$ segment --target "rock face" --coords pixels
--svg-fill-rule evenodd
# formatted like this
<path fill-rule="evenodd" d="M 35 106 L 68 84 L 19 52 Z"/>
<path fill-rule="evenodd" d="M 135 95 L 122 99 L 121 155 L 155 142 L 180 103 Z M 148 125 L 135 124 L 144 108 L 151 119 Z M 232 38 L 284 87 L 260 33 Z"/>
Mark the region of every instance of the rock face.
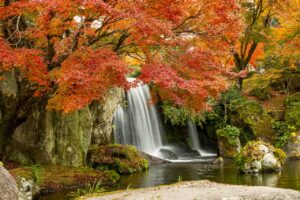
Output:
<path fill-rule="evenodd" d="M 278 171 L 282 169 L 282 165 L 284 164 L 286 156 L 284 152 L 281 149 L 275 148 L 271 145 L 262 141 L 250 141 L 235 158 L 237 163 L 237 165 L 240 171 L 247 173 L 252 173 L 269 172 Z"/>
<path fill-rule="evenodd" d="M 118 104 L 123 101 L 124 92 L 120 89 L 112 89 L 107 95 L 102 103 L 93 102 L 92 104 L 78 111 L 68 114 L 63 114 L 46 109 L 46 103 L 38 103 L 30 104 L 32 109 L 27 113 L 25 118 L 16 119 L 17 114 L 27 109 L 25 107 L 19 110 L 20 105 L 27 104 L 31 97 L 26 84 L 21 84 L 18 80 L 16 73 L 14 71 L 4 74 L 5 80 L 0 82 L 0 158 L 16 161 L 22 164 L 30 164 L 34 163 L 45 164 L 59 164 L 73 166 L 81 166 L 85 164 L 85 158 L 90 144 L 106 144 L 112 141 L 112 124 L 114 113 Z M 17 127 L 13 131 L 9 132 L 11 126 Z"/>
<path fill-rule="evenodd" d="M 1 200 L 17 200 L 18 198 L 18 192 L 17 185 L 14 179 L 13 178 L 5 168 L 0 165 L 0 188 Z"/>
<path fill-rule="evenodd" d="M 114 113 L 118 105 L 123 99 L 123 91 L 119 89 L 115 89 L 108 94 L 103 105 L 95 103 L 78 111 L 65 115 L 55 112 L 46 110 L 45 107 L 36 107 L 34 110 L 24 123 L 17 127 L 12 137 L 11 143 L 8 149 L 9 153 L 8 159 L 25 163 L 58 164 L 74 166 L 81 166 L 85 164 L 85 158 L 90 144 L 106 144 L 112 141 L 112 124 Z"/>
<path fill-rule="evenodd" d="M 216 133 L 218 137 L 218 141 L 219 153 L 221 157 L 230 158 L 234 158 L 236 154 L 240 152 L 241 148 L 241 144 L 239 139 L 240 131 L 238 128 L 228 125 L 225 127 L 217 130 Z"/>
<path fill-rule="evenodd" d="M 221 157 L 228 158 L 234 158 L 236 154 L 240 152 L 241 148 L 241 146 L 239 138 L 236 138 L 234 139 L 235 143 L 233 144 L 229 144 L 226 138 L 222 137 L 218 137 L 218 141 L 219 153 Z"/>

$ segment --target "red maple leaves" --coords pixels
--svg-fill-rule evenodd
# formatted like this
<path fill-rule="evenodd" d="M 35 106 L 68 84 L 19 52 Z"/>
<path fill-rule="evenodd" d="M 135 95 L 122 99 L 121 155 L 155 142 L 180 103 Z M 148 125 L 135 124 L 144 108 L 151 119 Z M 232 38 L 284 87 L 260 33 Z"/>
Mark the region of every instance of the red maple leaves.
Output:
<path fill-rule="evenodd" d="M 128 87 L 125 77 L 128 72 L 128 68 L 123 60 L 126 55 L 138 55 L 141 59 L 142 74 L 140 78 L 145 82 L 154 84 L 154 90 L 162 99 L 171 101 L 175 104 L 195 110 L 206 108 L 205 99 L 210 96 L 215 96 L 226 87 L 225 76 L 227 69 L 224 64 L 224 58 L 229 55 L 230 43 L 238 37 L 240 24 L 237 0 L 218 0 L 214 1 L 204 0 L 164 0 L 160 1 L 152 0 L 63 0 L 20 0 L 6 4 L 0 9 L 0 18 L 3 30 L 0 55 L 2 69 L 8 70 L 14 68 L 19 69 L 28 79 L 44 88 L 48 87 L 49 101 L 49 107 L 67 112 L 81 108 L 94 100 L 100 100 L 104 97 L 108 90 L 114 87 Z"/>

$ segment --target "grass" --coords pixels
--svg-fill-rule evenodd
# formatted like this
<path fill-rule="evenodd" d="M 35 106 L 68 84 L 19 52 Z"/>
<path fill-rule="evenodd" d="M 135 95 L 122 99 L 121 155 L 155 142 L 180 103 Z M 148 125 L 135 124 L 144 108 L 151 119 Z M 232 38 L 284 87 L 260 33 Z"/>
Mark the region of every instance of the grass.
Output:
<path fill-rule="evenodd" d="M 89 183 L 86 187 L 78 189 L 74 192 L 72 192 L 66 196 L 72 197 L 70 198 L 75 199 L 82 197 L 82 196 L 94 193 L 100 193 L 105 192 L 105 191 L 102 186 L 102 182 L 101 180 L 99 181 L 95 181 L 95 182 L 91 184 Z"/>

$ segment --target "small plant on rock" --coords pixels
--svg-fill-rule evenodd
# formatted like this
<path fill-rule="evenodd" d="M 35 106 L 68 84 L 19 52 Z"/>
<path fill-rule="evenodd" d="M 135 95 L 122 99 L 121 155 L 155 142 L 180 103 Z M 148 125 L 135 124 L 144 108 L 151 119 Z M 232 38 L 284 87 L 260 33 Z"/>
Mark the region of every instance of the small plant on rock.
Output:
<path fill-rule="evenodd" d="M 226 126 L 226 127 L 219 129 L 218 129 L 216 133 L 218 137 L 222 137 L 227 139 L 228 143 L 231 145 L 237 145 L 237 139 L 240 135 L 240 130 L 236 127 L 229 125 Z"/>

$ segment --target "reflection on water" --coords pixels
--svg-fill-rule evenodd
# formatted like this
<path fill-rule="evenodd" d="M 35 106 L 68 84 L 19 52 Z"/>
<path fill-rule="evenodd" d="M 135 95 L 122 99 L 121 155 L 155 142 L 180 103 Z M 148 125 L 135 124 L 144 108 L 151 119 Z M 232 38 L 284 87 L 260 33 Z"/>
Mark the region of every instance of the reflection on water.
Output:
<path fill-rule="evenodd" d="M 217 182 L 230 184 L 249 185 L 264 186 L 286 188 L 294 189 L 300 191 L 300 161 L 288 161 L 285 166 L 283 171 L 278 173 L 253 175 L 245 174 L 239 174 L 233 161 L 227 161 L 222 165 L 217 165 L 197 163 L 175 163 L 153 166 L 146 172 L 122 177 L 117 189 L 125 189 L 128 185 L 132 188 L 140 188 L 173 183 L 177 182 L 180 176 L 184 181 L 195 180 L 202 180 L 206 179 Z"/>
<path fill-rule="evenodd" d="M 217 182 L 222 183 L 244 185 L 250 185 L 275 187 L 295 189 L 300 191 L 300 161 L 288 161 L 284 167 L 283 171 L 278 173 L 253 175 L 245 174 L 239 174 L 233 161 L 227 161 L 221 165 L 216 165 L 201 163 L 174 163 L 151 166 L 149 170 L 141 173 L 138 173 L 127 176 L 122 176 L 117 188 L 110 188 L 113 190 L 131 188 L 139 188 L 155 186 L 165 184 L 176 183 L 180 176 L 183 181 L 198 180 L 202 180 L 206 179 Z M 65 197 L 66 193 L 59 194 L 56 194 L 41 198 L 41 200 L 64 200 L 69 199 Z"/>

